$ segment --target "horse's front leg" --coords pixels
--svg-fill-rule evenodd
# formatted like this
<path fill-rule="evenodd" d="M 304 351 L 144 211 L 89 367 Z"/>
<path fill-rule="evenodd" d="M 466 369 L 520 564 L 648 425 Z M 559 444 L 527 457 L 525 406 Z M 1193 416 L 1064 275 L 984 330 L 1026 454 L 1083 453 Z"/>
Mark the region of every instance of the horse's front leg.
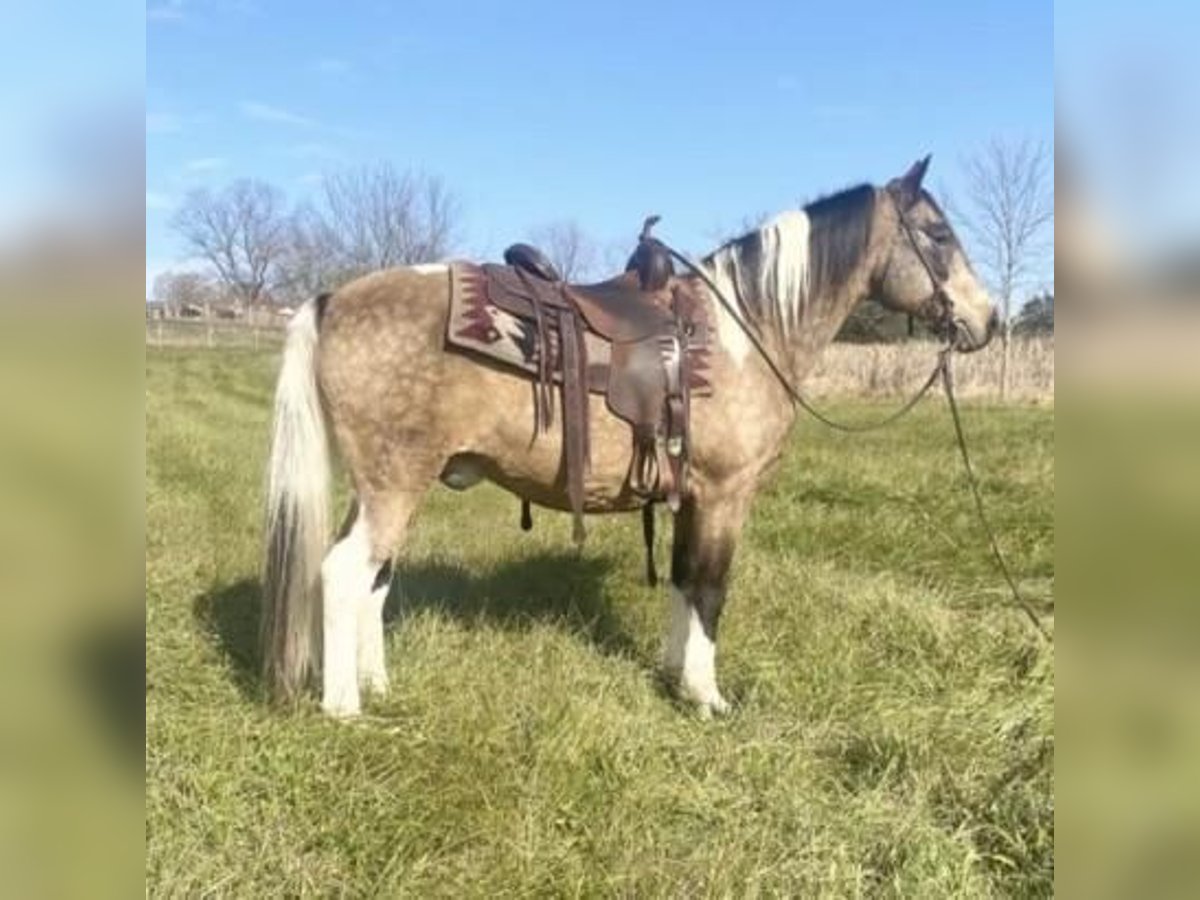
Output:
<path fill-rule="evenodd" d="M 677 679 L 680 697 L 697 705 L 704 716 L 726 713 L 730 708 L 717 686 L 715 663 L 717 626 L 725 600 L 729 573 L 735 548 L 751 498 L 747 495 L 698 503 L 693 499 L 685 500 L 675 519 L 671 575 L 669 628 L 664 650 L 664 668 L 669 677 Z"/>

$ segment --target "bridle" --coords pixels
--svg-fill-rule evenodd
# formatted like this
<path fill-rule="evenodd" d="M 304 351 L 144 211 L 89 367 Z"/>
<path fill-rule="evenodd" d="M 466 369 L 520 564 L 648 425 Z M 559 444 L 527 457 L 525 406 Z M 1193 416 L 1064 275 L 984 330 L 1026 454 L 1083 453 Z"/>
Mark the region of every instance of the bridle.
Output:
<path fill-rule="evenodd" d="M 955 347 L 959 329 L 952 300 L 945 290 L 945 280 L 939 276 L 916 237 L 916 230 L 905 213 L 896 188 L 890 184 L 883 189 L 893 201 L 900 226 L 931 282 L 931 293 L 923 305 L 938 305 L 941 311 L 932 318 L 935 329 L 945 335 L 946 345 L 939 351 L 935 365 L 924 383 L 899 409 L 879 420 L 866 423 L 841 423 L 826 416 L 800 393 L 734 306 L 703 269 L 677 250 L 656 238 L 652 238 L 668 253 L 704 283 L 746 336 L 793 403 L 827 426 L 839 431 L 857 433 L 872 431 L 890 424 L 905 415 L 922 399 L 941 376 L 949 370 L 951 353 Z"/>
<path fill-rule="evenodd" d="M 908 240 L 910 246 L 931 281 L 931 294 L 921 305 L 928 307 L 938 307 L 937 313 L 929 317 L 937 330 L 942 331 L 949 345 L 954 345 L 959 329 L 953 300 L 945 290 L 945 281 L 928 257 L 917 236 L 917 230 L 907 215 L 898 190 L 895 186 L 889 185 L 884 189 L 892 202 L 902 231 Z M 888 272 L 885 266 L 884 277 Z"/>

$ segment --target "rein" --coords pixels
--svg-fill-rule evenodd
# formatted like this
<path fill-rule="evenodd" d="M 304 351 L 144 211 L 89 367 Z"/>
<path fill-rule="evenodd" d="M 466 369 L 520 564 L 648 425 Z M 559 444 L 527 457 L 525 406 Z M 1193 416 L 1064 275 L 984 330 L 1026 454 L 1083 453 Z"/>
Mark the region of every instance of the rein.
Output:
<path fill-rule="evenodd" d="M 1014 604 L 1023 612 L 1044 642 L 1052 643 L 1052 637 L 1029 602 L 1022 594 L 1000 550 L 996 536 L 986 513 L 977 477 L 971 462 L 954 390 L 952 359 L 956 327 L 952 303 L 945 293 L 942 282 L 917 241 L 911 225 L 893 193 L 889 190 L 903 229 L 914 251 L 930 278 L 933 292 L 929 300 L 941 303 L 947 334 L 947 345 L 939 350 L 935 364 L 927 379 L 912 397 L 897 410 L 878 421 L 865 423 L 841 423 L 829 418 L 818 410 L 797 390 L 772 357 L 755 333 L 705 271 L 684 255 L 660 240 L 655 239 L 672 257 L 704 282 L 749 340 L 792 401 L 826 426 L 845 433 L 862 433 L 876 430 L 893 423 L 912 410 L 940 377 L 950 409 L 958 446 L 978 517 L 990 547 L 995 562 L 1010 590 Z"/>
<path fill-rule="evenodd" d="M 986 514 L 977 477 L 972 466 L 966 442 L 956 398 L 954 393 L 952 368 L 947 354 L 945 364 L 940 367 L 946 395 L 962 460 L 979 519 L 988 541 L 993 557 L 1009 588 L 1014 602 L 1025 615 L 1043 640 L 1047 643 L 1053 643 L 1051 635 L 1042 623 L 1031 605 L 1020 592 L 1013 576 L 1000 550 L 994 530 Z"/>

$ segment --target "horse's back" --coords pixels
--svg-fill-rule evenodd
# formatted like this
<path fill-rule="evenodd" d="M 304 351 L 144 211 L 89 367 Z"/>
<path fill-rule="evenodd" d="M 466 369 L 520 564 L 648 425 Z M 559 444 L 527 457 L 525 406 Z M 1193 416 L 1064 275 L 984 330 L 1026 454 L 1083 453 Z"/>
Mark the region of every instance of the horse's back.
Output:
<path fill-rule="evenodd" d="M 356 278 L 343 286 L 327 298 L 320 325 L 322 342 L 336 342 L 349 338 L 357 341 L 364 338 L 364 332 L 374 333 L 377 339 L 397 339 L 410 330 L 424 330 L 440 323 L 444 326 L 448 309 L 449 287 L 449 268 L 444 264 L 426 266 L 385 269 Z"/>

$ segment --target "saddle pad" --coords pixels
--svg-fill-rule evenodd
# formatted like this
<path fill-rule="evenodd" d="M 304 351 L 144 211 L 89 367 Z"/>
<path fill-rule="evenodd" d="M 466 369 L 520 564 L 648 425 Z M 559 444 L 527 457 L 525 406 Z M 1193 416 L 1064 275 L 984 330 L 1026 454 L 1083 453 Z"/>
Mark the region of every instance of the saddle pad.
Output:
<path fill-rule="evenodd" d="M 450 266 L 451 295 L 446 338 L 450 347 L 493 360 L 535 379 L 538 374 L 536 327 L 531 309 L 528 318 L 515 315 L 492 304 L 487 297 L 487 281 L 480 267 L 466 263 L 455 263 Z M 588 363 L 588 388 L 591 393 L 604 394 L 608 387 L 608 373 L 612 353 L 610 343 L 587 329 L 583 329 Z M 703 347 L 689 348 L 690 391 L 693 396 L 709 396 L 713 391 L 707 377 L 707 355 Z M 548 326 L 549 368 L 555 383 L 562 383 L 561 358 L 557 328 Z"/>

